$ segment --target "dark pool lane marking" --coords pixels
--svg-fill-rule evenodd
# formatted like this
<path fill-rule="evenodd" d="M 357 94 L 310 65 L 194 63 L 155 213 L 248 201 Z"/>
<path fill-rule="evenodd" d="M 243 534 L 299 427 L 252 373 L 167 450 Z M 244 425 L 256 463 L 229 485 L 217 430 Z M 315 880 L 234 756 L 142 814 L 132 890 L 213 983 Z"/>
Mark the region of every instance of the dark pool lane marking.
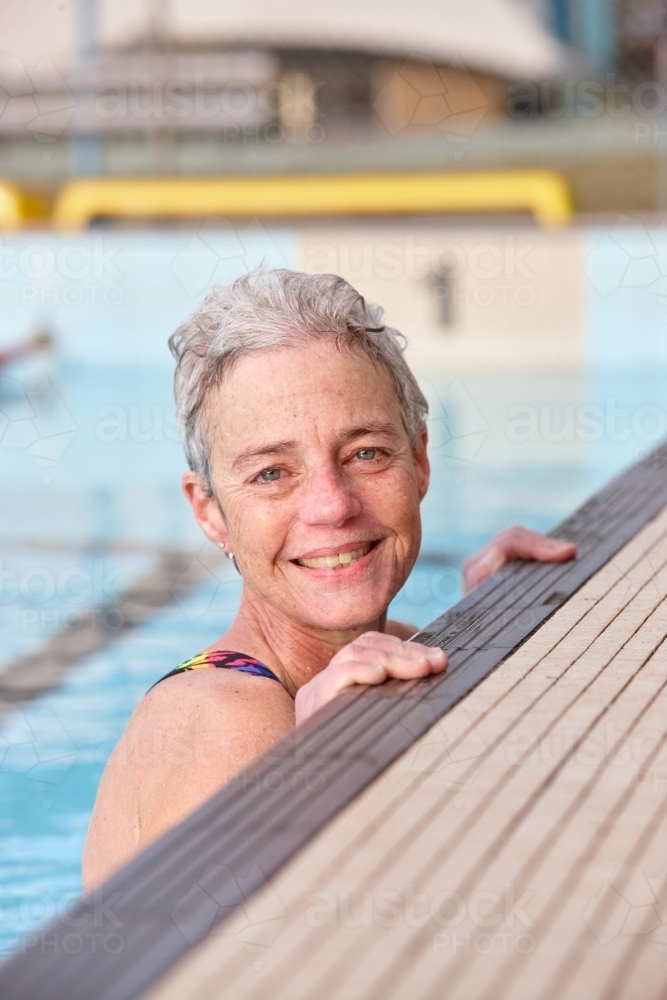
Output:
<path fill-rule="evenodd" d="M 116 642 L 164 607 L 185 596 L 198 584 L 215 573 L 218 557 L 208 555 L 204 561 L 191 551 L 179 550 L 156 550 L 153 568 L 121 595 L 117 601 L 81 611 L 76 624 L 56 633 L 36 651 L 16 659 L 0 672 L 0 715 L 13 709 L 17 703 L 31 700 L 58 687 L 73 667 L 81 660 Z M 78 549 L 86 552 L 97 551 L 97 546 Z M 104 551 L 117 551 L 114 546 Z"/>

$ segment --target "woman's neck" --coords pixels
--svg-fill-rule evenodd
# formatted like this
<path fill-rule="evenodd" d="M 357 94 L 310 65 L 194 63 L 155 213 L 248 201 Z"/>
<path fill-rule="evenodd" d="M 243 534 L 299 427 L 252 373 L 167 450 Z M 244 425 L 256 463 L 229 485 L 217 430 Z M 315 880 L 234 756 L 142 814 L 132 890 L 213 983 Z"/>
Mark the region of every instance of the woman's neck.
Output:
<path fill-rule="evenodd" d="M 254 656 L 272 669 L 293 697 L 299 688 L 327 666 L 334 655 L 342 648 L 363 633 L 372 630 L 385 631 L 386 613 L 374 621 L 357 628 L 343 631 L 331 631 L 311 628 L 296 622 L 269 606 L 252 592 L 244 588 L 239 610 L 231 627 L 214 646 L 228 648 Z"/>

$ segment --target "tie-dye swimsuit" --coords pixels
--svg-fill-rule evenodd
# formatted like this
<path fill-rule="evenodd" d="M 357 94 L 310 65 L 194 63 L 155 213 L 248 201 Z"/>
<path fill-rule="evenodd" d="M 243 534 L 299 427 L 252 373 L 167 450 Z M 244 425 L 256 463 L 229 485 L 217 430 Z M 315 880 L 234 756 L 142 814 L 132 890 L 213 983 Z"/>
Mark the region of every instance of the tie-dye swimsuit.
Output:
<path fill-rule="evenodd" d="M 233 670 L 256 676 L 269 678 L 282 683 L 272 670 L 253 657 L 241 653 L 225 650 L 215 650 L 203 652 L 186 661 L 162 677 L 156 684 L 165 679 L 188 671 L 206 668 L 221 668 Z"/>

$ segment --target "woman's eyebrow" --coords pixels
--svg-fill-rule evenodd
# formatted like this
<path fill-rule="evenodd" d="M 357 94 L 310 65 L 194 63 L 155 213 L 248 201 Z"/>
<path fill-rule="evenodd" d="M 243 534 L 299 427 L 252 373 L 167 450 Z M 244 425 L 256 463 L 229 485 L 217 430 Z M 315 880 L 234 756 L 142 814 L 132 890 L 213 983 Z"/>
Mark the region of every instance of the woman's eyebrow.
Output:
<path fill-rule="evenodd" d="M 246 449 L 235 458 L 232 467 L 234 468 L 245 465 L 259 457 L 274 455 L 296 450 L 299 442 L 292 440 L 271 443 L 254 448 Z M 397 433 L 395 424 L 388 422 L 372 421 L 360 426 L 351 428 L 342 434 L 341 440 L 345 442 L 369 433 L 383 433 L 395 437 Z"/>
<path fill-rule="evenodd" d="M 247 449 L 238 455 L 234 460 L 233 467 L 241 466 L 258 457 L 278 454 L 286 451 L 293 450 L 297 447 L 297 441 L 282 441 L 260 446 L 256 448 Z"/>

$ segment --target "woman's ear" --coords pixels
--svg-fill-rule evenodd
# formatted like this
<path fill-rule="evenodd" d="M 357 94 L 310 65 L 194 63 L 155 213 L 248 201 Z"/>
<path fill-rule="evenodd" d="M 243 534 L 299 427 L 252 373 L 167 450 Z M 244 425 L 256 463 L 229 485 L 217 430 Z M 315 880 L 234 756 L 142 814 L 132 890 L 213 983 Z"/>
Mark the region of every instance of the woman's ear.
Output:
<path fill-rule="evenodd" d="M 428 434 L 425 427 L 419 434 L 413 453 L 417 474 L 417 483 L 420 502 L 426 494 L 429 485 L 430 477 L 430 465 L 427 454 Z"/>
<path fill-rule="evenodd" d="M 207 538 L 217 546 L 230 550 L 230 541 L 223 515 L 219 503 L 199 474 L 188 470 L 182 477 L 182 488 L 185 495 L 192 507 L 196 521 L 203 531 Z"/>

